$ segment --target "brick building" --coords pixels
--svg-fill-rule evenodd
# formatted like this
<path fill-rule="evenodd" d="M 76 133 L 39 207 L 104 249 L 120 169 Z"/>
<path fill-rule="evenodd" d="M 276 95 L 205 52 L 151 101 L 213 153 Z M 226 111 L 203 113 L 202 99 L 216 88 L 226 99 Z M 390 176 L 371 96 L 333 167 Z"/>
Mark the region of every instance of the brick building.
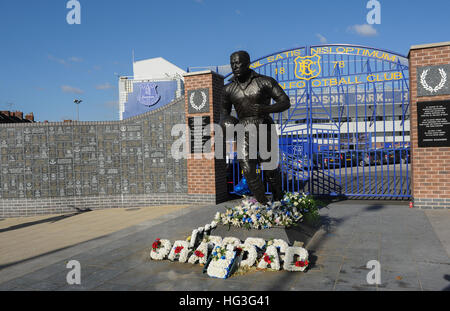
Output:
<path fill-rule="evenodd" d="M 24 118 L 23 116 L 23 112 L 17 111 L 14 112 L 10 111 L 0 111 L 0 123 L 31 123 L 35 122 L 34 119 L 34 115 L 32 112 L 28 114 L 26 114 Z"/>

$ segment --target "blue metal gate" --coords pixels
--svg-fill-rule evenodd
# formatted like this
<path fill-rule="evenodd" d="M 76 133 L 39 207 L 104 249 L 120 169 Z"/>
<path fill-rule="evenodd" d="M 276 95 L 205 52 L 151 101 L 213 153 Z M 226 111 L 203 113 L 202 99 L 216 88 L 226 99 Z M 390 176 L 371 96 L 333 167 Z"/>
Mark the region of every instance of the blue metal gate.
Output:
<path fill-rule="evenodd" d="M 252 62 L 251 67 L 260 74 L 271 76 L 277 80 L 291 100 L 291 108 L 287 111 L 273 115 L 279 126 L 280 148 L 280 156 L 284 191 L 301 191 L 316 195 L 344 195 L 348 197 L 410 198 L 410 134 L 409 111 L 409 81 L 408 58 L 393 52 L 367 47 L 351 45 L 321 45 L 303 47 L 271 54 Z M 237 161 L 233 160 L 233 185 L 237 184 L 241 177 Z"/>

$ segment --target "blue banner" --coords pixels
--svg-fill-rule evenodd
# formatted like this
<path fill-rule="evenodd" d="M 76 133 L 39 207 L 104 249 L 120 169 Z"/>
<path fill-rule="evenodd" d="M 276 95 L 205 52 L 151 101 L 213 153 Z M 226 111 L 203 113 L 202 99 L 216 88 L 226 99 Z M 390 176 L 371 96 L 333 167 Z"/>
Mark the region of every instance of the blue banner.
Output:
<path fill-rule="evenodd" d="M 124 106 L 123 119 L 129 118 L 143 113 L 157 109 L 173 101 L 176 97 L 177 85 L 177 81 L 159 81 L 157 82 L 142 82 L 133 84 L 133 93 L 128 93 L 128 99 Z"/>

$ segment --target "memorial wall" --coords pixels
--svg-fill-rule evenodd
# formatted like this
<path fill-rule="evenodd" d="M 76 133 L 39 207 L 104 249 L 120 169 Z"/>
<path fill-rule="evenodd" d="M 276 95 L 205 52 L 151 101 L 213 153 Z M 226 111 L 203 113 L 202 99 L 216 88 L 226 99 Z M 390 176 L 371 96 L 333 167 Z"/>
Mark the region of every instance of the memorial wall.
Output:
<path fill-rule="evenodd" d="M 26 216 L 53 213 L 61 213 L 88 209 L 114 207 L 131 207 L 160 204 L 181 204 L 208 200 L 201 196 L 192 196 L 187 194 L 187 171 L 185 159 L 177 160 L 172 158 L 170 152 L 172 144 L 178 137 L 171 137 L 171 129 L 174 124 L 185 124 L 184 98 L 180 98 L 161 108 L 122 121 L 14 124 L 0 124 L 0 217 Z"/>

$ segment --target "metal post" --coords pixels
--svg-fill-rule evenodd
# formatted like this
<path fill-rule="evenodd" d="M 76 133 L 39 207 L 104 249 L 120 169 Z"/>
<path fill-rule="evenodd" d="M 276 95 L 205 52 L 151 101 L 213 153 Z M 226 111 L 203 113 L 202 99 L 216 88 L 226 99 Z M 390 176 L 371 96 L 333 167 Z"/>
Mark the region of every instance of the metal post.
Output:
<path fill-rule="evenodd" d="M 83 100 L 75 99 L 74 102 L 76 104 L 77 110 L 77 121 L 79 121 L 79 105 L 82 101 Z"/>

